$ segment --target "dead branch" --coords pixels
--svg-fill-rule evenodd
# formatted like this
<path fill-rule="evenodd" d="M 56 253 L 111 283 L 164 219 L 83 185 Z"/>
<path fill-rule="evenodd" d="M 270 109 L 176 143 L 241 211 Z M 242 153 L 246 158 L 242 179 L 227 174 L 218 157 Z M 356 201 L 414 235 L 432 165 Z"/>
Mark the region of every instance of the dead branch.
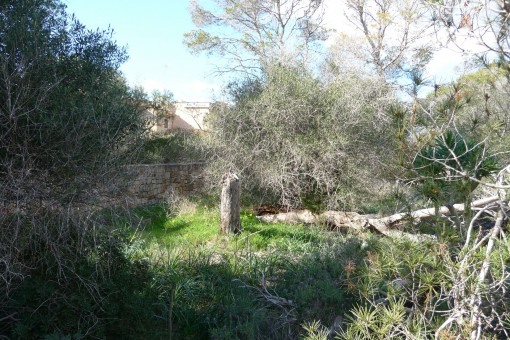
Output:
<path fill-rule="evenodd" d="M 328 211 L 318 214 L 314 214 L 307 210 L 301 210 L 256 217 L 261 221 L 271 223 L 292 223 L 323 224 L 337 228 L 348 228 L 358 230 L 372 230 L 391 237 L 407 237 L 411 239 L 421 240 L 424 238 L 433 238 L 432 236 L 407 234 L 395 228 L 407 219 L 416 222 L 428 219 L 436 215 L 435 208 L 428 208 L 414 211 L 410 213 L 400 213 L 381 218 L 373 218 L 370 216 L 358 214 L 354 212 Z M 499 199 L 497 195 L 481 199 L 472 202 L 471 207 L 476 208 L 495 202 Z M 442 215 L 449 215 L 451 210 L 444 206 L 439 208 L 438 212 Z M 464 211 L 464 204 L 454 204 L 453 210 L 459 212 Z"/>

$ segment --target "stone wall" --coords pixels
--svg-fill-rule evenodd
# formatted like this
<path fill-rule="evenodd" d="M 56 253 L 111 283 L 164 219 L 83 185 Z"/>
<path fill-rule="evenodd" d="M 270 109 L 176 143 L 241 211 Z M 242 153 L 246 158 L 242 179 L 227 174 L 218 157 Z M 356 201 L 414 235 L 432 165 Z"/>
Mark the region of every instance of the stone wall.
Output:
<path fill-rule="evenodd" d="M 129 186 L 129 190 L 132 201 L 131 204 L 137 205 L 150 203 L 158 201 L 174 195 L 185 196 L 195 193 L 203 186 L 202 172 L 206 163 L 184 163 L 182 164 L 174 163 L 168 164 L 132 165 L 128 167 L 134 172 L 134 179 Z"/>

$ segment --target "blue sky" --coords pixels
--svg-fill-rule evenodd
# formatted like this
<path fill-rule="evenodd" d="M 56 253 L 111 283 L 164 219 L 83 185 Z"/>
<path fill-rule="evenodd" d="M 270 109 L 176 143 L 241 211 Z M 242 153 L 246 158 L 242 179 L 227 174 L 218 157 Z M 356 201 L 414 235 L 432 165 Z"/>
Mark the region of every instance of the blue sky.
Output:
<path fill-rule="evenodd" d="M 114 39 L 122 46 L 127 46 L 129 60 L 120 68 L 131 85 L 141 85 L 150 93 L 153 89 L 168 90 L 174 93 L 175 99 L 181 101 L 208 101 L 212 99 L 212 90 L 218 94 L 223 81 L 210 75 L 212 69 L 211 59 L 206 56 L 195 56 L 189 53 L 182 42 L 184 34 L 194 27 L 187 9 L 189 1 L 183 0 L 64 0 L 68 13 L 74 13 L 78 19 L 89 28 L 106 28 L 110 25 L 114 30 Z"/>
<path fill-rule="evenodd" d="M 166 90 L 172 91 L 177 101 L 210 101 L 215 97 L 220 97 L 221 86 L 227 81 L 212 75 L 215 59 L 204 55 L 198 56 L 190 54 L 182 42 L 183 34 L 194 28 L 188 9 L 189 0 L 62 0 L 68 7 L 67 12 L 75 14 L 78 19 L 90 29 L 101 28 L 105 29 L 109 26 L 114 29 L 114 38 L 119 45 L 128 47 L 129 60 L 120 68 L 131 85 L 142 85 L 148 93 L 156 89 L 161 91 Z M 459 75 L 458 67 L 462 65 L 462 57 L 449 50 L 441 50 L 428 66 L 429 78 L 443 82 L 452 80 Z M 345 20 L 342 15 L 341 0 L 326 0 L 329 27 L 345 31 Z"/>

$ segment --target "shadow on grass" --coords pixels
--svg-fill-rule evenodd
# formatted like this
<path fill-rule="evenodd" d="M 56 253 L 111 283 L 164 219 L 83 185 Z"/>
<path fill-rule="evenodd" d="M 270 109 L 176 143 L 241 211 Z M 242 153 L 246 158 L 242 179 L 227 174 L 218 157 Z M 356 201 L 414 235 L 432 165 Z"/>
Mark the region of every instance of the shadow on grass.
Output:
<path fill-rule="evenodd" d="M 179 260 L 179 265 L 173 264 L 172 274 L 176 284 L 174 310 L 175 337 L 181 339 L 296 339 L 303 335 L 302 324 L 308 321 L 320 320 L 323 324 L 330 325 L 337 315 L 344 315 L 352 306 L 354 302 L 352 296 L 346 293 L 342 280 L 345 275 L 342 260 L 351 255 L 344 252 L 352 249 L 341 244 L 330 248 L 322 248 L 306 254 L 290 254 L 284 250 L 274 250 L 268 254 L 245 255 L 254 259 L 236 258 L 234 254 L 224 253 L 192 247 L 186 254 L 187 258 Z M 282 306 L 274 303 L 271 297 L 280 297 L 291 302 L 290 306 Z M 162 268 L 162 276 L 169 275 L 170 272 Z"/>

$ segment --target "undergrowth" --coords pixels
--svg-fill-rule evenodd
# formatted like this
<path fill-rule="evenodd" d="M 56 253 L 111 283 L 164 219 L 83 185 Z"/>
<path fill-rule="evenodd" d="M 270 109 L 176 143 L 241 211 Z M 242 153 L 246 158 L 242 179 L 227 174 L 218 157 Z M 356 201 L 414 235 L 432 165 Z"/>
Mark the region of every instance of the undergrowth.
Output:
<path fill-rule="evenodd" d="M 430 222 L 418 228 L 440 236 L 437 242 L 414 242 L 381 237 L 372 233 L 332 232 L 315 225 L 268 224 L 260 222 L 250 211 L 242 211 L 242 232 L 234 237 L 219 234 L 219 213 L 217 209 L 180 200 L 170 205 L 160 205 L 131 210 L 124 214 L 104 212 L 99 213 L 104 223 L 113 225 L 115 232 L 95 240 L 96 248 L 90 250 L 72 270 L 56 274 L 51 266 L 34 270 L 10 299 L 11 303 L 4 311 L 17 311 L 14 326 L 0 329 L 13 339 L 32 338 L 57 339 L 101 338 L 108 339 L 159 339 L 168 337 L 170 328 L 174 339 L 310 339 L 325 340 L 329 334 L 340 339 L 430 338 L 446 317 L 448 307 L 447 292 L 451 287 L 450 273 L 455 267 L 455 246 L 459 239 L 456 230 L 446 223 Z M 495 262 L 509 264 L 508 245 L 503 244 L 493 258 Z M 334 332 L 329 331 L 332 324 L 338 324 Z M 506 305 L 497 305 L 504 314 Z M 69 279 L 56 280 L 63 276 Z"/>
<path fill-rule="evenodd" d="M 157 273 L 156 285 L 161 292 L 168 292 L 175 286 L 174 308 L 172 313 L 176 338 L 183 339 L 215 338 L 220 339 L 296 339 L 303 331 L 301 324 L 308 320 L 321 320 L 325 323 L 330 323 L 338 313 L 349 310 L 353 304 L 355 295 L 346 293 L 344 285 L 346 274 L 345 267 L 352 263 L 360 263 L 366 252 L 357 236 L 326 232 L 320 227 L 315 226 L 260 223 L 251 212 L 243 211 L 241 217 L 243 231 L 240 235 L 228 237 L 219 234 L 219 211 L 205 208 L 189 209 L 181 206 L 181 212 L 176 212 L 157 206 L 138 211 L 142 218 L 151 220 L 142 230 L 138 229 L 139 243 L 128 251 L 133 257 L 148 257 Z M 168 305 L 170 296 L 163 294 L 160 303 L 163 307 Z M 165 319 L 165 312 L 157 317 Z"/>

